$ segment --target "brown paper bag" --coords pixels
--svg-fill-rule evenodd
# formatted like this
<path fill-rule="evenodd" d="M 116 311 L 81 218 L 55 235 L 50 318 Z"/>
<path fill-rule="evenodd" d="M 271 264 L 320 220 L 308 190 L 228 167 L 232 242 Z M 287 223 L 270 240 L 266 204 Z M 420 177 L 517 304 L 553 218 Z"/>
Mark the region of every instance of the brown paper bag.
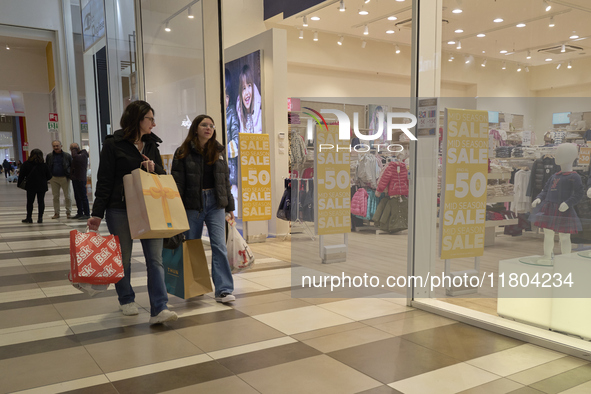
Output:
<path fill-rule="evenodd" d="M 123 178 L 127 211 L 131 235 L 133 239 L 167 238 L 188 230 L 189 225 L 185 209 L 173 177 L 169 175 L 158 175 L 149 173 L 137 168 Z"/>
<path fill-rule="evenodd" d="M 205 294 L 213 291 L 213 289 L 207 264 L 207 261 L 201 239 L 184 241 L 176 250 L 163 249 L 163 263 L 165 270 L 165 281 L 168 293 L 184 299 L 186 299 Z"/>

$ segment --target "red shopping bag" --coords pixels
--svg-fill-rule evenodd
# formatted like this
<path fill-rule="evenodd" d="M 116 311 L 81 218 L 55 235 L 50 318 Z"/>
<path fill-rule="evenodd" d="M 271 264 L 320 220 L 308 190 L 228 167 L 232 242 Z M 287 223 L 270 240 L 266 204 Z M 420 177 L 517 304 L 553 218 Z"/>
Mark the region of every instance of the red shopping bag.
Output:
<path fill-rule="evenodd" d="M 124 271 L 122 263 L 121 250 L 119 240 L 117 236 L 112 235 L 104 237 L 95 232 L 80 232 L 73 229 L 70 233 L 70 249 L 71 267 L 70 278 L 73 283 L 87 283 L 96 285 L 103 284 L 115 283 L 124 277 Z"/>

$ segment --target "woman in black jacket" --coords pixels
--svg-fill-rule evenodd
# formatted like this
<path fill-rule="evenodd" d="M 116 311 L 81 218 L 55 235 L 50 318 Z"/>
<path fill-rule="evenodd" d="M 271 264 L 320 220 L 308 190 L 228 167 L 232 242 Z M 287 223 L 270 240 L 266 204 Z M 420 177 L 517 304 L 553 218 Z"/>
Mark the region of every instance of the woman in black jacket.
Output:
<path fill-rule="evenodd" d="M 33 149 L 28 159 L 21 167 L 19 174 L 17 185 L 20 185 L 26 179 L 25 189 L 27 193 L 27 214 L 26 219 L 22 220 L 23 223 L 32 223 L 32 214 L 35 197 L 37 197 L 38 207 L 38 219 L 37 223 L 42 223 L 45 206 L 44 198 L 48 188 L 47 182 L 52 178 L 51 172 L 44 162 L 42 150 L 38 149 Z"/>
<path fill-rule="evenodd" d="M 123 177 L 133 170 L 141 167 L 151 172 L 165 175 L 158 147 L 161 140 L 150 131 L 156 126 L 152 107 L 146 101 L 134 101 L 127 106 L 120 120 L 121 129 L 106 137 L 101 151 L 92 216 L 87 222 L 90 230 L 98 230 L 103 216 L 106 220 L 109 232 L 119 237 L 125 276 L 115 285 L 122 313 L 127 316 L 138 314 L 138 308 L 135 302 L 135 294 L 130 282 L 131 270 L 130 266 L 133 241 L 130 232 L 123 186 Z M 178 319 L 177 314 L 167 309 L 168 298 L 164 278 L 164 269 L 162 263 L 163 239 L 141 239 L 147 270 L 148 291 L 150 302 L 150 325 Z"/>
<path fill-rule="evenodd" d="M 234 202 L 231 192 L 228 165 L 222 154 L 224 147 L 216 139 L 215 125 L 212 118 L 207 115 L 199 115 L 194 119 L 184 142 L 175 152 L 172 167 L 172 174 L 178 186 L 179 192 L 187 212 L 190 228 L 186 235 L 187 239 L 201 239 L 203 224 L 207 225 L 212 252 L 212 277 L 215 288 L 215 300 L 223 303 L 232 302 L 235 298 L 232 294 L 234 287 L 225 241 L 225 212 L 229 214 L 229 218 L 233 220 Z"/>

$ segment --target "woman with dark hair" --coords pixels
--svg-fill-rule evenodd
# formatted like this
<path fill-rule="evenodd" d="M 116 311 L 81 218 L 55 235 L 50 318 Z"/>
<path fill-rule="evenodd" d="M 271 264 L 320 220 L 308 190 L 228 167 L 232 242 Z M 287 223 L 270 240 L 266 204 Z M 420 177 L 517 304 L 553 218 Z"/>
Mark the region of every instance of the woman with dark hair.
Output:
<path fill-rule="evenodd" d="M 212 118 L 207 115 L 199 115 L 194 119 L 184 142 L 175 152 L 172 167 L 172 174 L 177 184 L 181 198 L 187 211 L 190 228 L 186 235 L 186 239 L 201 239 L 203 224 L 207 225 L 212 253 L 212 277 L 215 288 L 215 300 L 223 303 L 232 302 L 235 298 L 232 294 L 234 287 L 233 280 L 227 254 L 225 231 L 225 211 L 231 221 L 234 217 L 234 201 L 231 191 L 228 166 L 222 154 L 224 147 L 216 139 L 215 125 Z"/>
<path fill-rule="evenodd" d="M 240 124 L 240 133 L 249 133 L 262 134 L 262 122 L 261 97 L 258 89 L 254 81 L 253 73 L 251 69 L 248 65 L 244 65 L 239 76 L 239 85 L 237 102 L 236 107 Z"/>
<path fill-rule="evenodd" d="M 48 188 L 47 182 L 52 178 L 51 172 L 44 162 L 43 152 L 39 149 L 33 149 L 27 161 L 21 165 L 17 185 L 20 185 L 26 179 L 25 189 L 27 193 L 27 206 L 26 204 L 27 214 L 26 219 L 22 220 L 23 223 L 33 223 L 32 218 L 33 206 L 36 196 L 38 205 L 38 218 L 37 223 L 42 223 L 45 206 L 44 198 Z"/>
<path fill-rule="evenodd" d="M 125 276 L 115 285 L 122 313 L 127 316 L 138 314 L 138 307 L 135 302 L 135 294 L 130 282 L 131 278 L 131 257 L 133 241 L 130 232 L 123 186 L 123 177 L 138 168 L 165 175 L 158 146 L 163 141 L 150 131 L 156 126 L 153 108 L 146 101 L 134 101 L 127 106 L 120 120 L 121 128 L 105 138 L 100 157 L 95 196 L 91 218 L 87 221 L 89 229 L 97 231 L 104 216 L 110 233 L 119 237 Z M 167 308 L 168 297 L 164 279 L 162 260 L 163 239 L 142 239 L 141 242 L 147 268 L 147 283 L 150 302 L 150 325 L 176 320 L 178 315 Z"/>

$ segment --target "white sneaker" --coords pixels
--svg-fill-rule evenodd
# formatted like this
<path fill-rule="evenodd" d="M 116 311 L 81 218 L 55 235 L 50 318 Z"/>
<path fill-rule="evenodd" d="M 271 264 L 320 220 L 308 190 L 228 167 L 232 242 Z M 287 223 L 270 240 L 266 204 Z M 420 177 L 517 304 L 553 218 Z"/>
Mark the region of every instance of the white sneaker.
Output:
<path fill-rule="evenodd" d="M 178 315 L 174 312 L 167 309 L 163 309 L 157 316 L 154 316 L 150 317 L 149 321 L 150 325 L 158 324 L 170 321 L 175 321 L 178 319 Z"/>
<path fill-rule="evenodd" d="M 236 300 L 236 297 L 230 293 L 221 293 L 220 296 L 215 297 L 215 300 L 218 302 L 223 303 L 227 303 L 232 302 Z"/>
<path fill-rule="evenodd" d="M 119 308 L 122 311 L 123 315 L 128 316 L 138 315 L 138 310 L 137 305 L 135 302 L 133 302 L 123 305 L 120 305 Z"/>

